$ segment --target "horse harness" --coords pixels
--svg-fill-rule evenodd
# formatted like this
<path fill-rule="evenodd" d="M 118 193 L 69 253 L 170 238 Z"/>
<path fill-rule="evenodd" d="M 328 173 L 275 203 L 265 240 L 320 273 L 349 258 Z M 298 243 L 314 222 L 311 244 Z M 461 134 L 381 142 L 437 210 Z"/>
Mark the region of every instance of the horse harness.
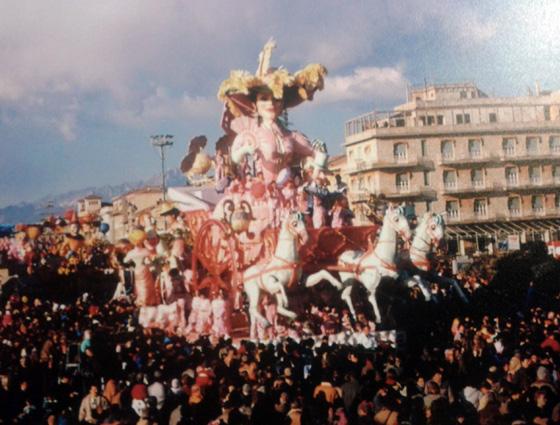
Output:
<path fill-rule="evenodd" d="M 258 282 L 257 282 L 259 289 L 269 292 L 269 288 L 266 288 L 263 279 L 263 275 L 273 272 L 291 270 L 291 274 L 287 286 L 290 287 L 294 284 L 298 277 L 297 271 L 301 266 L 301 261 L 293 261 L 287 260 L 276 255 L 273 255 L 273 259 L 279 260 L 284 264 L 268 268 L 264 267 L 260 272 L 245 278 L 245 282 L 253 279 L 258 278 Z M 298 233 L 289 222 L 286 227 L 290 234 L 294 237 L 294 241 L 299 245 L 300 237 Z M 261 262 L 264 264 L 268 259 Z"/>

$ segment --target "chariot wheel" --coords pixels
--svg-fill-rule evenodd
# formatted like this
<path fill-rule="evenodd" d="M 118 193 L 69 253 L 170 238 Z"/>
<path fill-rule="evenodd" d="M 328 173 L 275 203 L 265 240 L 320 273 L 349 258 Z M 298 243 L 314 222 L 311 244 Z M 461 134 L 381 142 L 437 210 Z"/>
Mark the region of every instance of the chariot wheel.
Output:
<path fill-rule="evenodd" d="M 195 290 L 204 287 L 231 289 L 231 277 L 237 273 L 239 257 L 237 246 L 238 245 L 236 237 L 229 225 L 217 220 L 211 219 L 202 224 L 195 238 L 193 249 L 193 286 Z"/>

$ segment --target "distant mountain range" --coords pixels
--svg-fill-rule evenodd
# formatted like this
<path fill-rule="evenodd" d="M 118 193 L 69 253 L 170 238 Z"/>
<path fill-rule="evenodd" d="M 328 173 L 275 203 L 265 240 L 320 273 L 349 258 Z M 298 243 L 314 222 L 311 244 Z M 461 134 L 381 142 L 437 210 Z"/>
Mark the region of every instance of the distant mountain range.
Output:
<path fill-rule="evenodd" d="M 34 223 L 42 221 L 43 218 L 49 215 L 59 215 L 69 208 L 76 208 L 77 201 L 86 196 L 94 194 L 102 197 L 104 202 L 111 202 L 112 198 L 120 195 L 132 190 L 147 186 L 154 186 L 161 185 L 161 176 L 154 176 L 145 180 L 114 185 L 108 185 L 97 187 L 93 186 L 78 190 L 71 191 L 55 195 L 50 195 L 33 202 L 24 202 L 14 205 L 10 205 L 0 209 L 0 224 Z M 183 186 L 187 181 L 179 169 L 171 169 L 166 174 L 166 186 Z"/>

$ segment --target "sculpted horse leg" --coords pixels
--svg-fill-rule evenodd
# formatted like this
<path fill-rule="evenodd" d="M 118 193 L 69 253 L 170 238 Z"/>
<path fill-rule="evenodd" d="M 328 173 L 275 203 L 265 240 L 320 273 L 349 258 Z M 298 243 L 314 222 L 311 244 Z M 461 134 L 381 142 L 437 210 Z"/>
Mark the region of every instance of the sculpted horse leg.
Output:
<path fill-rule="evenodd" d="M 379 308 L 377 302 L 376 298 L 375 293 L 370 293 L 368 299 L 373 308 L 375 316 L 375 322 L 377 323 L 381 323 L 381 316 Z"/>
<path fill-rule="evenodd" d="M 352 315 L 355 320 L 356 318 L 356 314 L 351 298 L 351 294 L 352 286 L 350 285 L 344 289 L 341 294 L 341 299 L 347 304 Z"/>
<path fill-rule="evenodd" d="M 339 290 L 342 290 L 342 286 L 341 282 L 334 277 L 331 273 L 326 270 L 320 270 L 320 271 L 310 275 L 306 278 L 305 286 L 309 288 L 310 287 L 314 286 L 323 280 L 326 280 L 332 285 Z"/>
<path fill-rule="evenodd" d="M 259 321 L 265 325 L 265 327 L 271 326 L 266 318 L 259 312 L 259 301 L 260 291 L 257 282 L 253 280 L 245 283 L 244 287 L 249 300 L 249 304 L 250 326 L 250 337 L 255 339 L 256 335 L 256 331 L 257 321 Z"/>
<path fill-rule="evenodd" d="M 374 311 L 376 323 L 381 323 L 382 320 L 376 297 L 376 291 L 379 284 L 381 280 L 381 275 L 376 269 L 375 272 L 368 272 L 364 273 L 360 276 L 360 280 L 364 285 L 369 293 L 368 300 L 372 306 Z"/>
<path fill-rule="evenodd" d="M 277 304 L 277 312 L 282 315 L 291 319 L 294 319 L 298 316 L 292 311 L 287 309 L 288 303 L 288 299 L 285 290 L 284 286 L 275 276 L 269 275 L 264 278 L 263 280 L 268 291 L 276 296 Z"/>

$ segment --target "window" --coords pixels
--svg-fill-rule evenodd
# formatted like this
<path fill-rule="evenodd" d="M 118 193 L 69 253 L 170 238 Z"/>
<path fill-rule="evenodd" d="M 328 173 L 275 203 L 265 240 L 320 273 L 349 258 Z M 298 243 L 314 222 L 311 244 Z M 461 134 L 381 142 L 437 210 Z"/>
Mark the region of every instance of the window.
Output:
<path fill-rule="evenodd" d="M 432 201 L 426 201 L 425 203 L 427 213 L 428 212 L 432 211 Z"/>
<path fill-rule="evenodd" d="M 556 209 L 560 209 L 560 193 L 556 193 L 555 196 L 554 201 L 554 205 Z"/>
<path fill-rule="evenodd" d="M 425 126 L 426 124 L 426 117 L 424 116 L 420 116 L 419 119 L 422 126 Z"/>
<path fill-rule="evenodd" d="M 511 156 L 514 156 L 515 154 L 516 139 L 514 138 L 504 138 L 502 142 L 502 149 L 505 157 Z"/>
<path fill-rule="evenodd" d="M 482 144 L 480 140 L 476 139 L 472 139 L 468 141 L 468 145 L 469 157 L 472 158 L 479 158 L 482 156 L 481 153 L 481 148 Z"/>
<path fill-rule="evenodd" d="M 505 172 L 506 182 L 508 186 L 516 186 L 518 183 L 518 171 L 516 167 L 506 167 Z"/>
<path fill-rule="evenodd" d="M 456 171 L 452 170 L 444 170 L 443 172 L 443 176 L 444 188 L 448 190 L 452 190 L 457 188 L 457 175 Z"/>
<path fill-rule="evenodd" d="M 444 123 L 444 119 L 443 115 L 437 115 L 437 124 L 439 125 L 443 125 Z"/>
<path fill-rule="evenodd" d="M 541 167 L 539 166 L 530 166 L 529 169 L 529 175 L 530 183 L 534 185 L 542 184 L 541 183 Z"/>
<path fill-rule="evenodd" d="M 560 154 L 560 136 L 554 135 L 556 136 L 550 136 L 549 143 L 550 152 L 556 154 Z"/>
<path fill-rule="evenodd" d="M 427 119 L 427 124 L 430 125 L 434 125 L 435 119 L 434 121 L 434 116 L 428 116 Z"/>
<path fill-rule="evenodd" d="M 538 154 L 539 150 L 539 138 L 537 137 L 527 137 L 526 142 L 526 150 L 528 155 L 533 155 Z"/>
<path fill-rule="evenodd" d="M 508 214 L 515 217 L 521 215 L 521 202 L 519 197 L 510 197 L 507 204 L 508 206 Z"/>
<path fill-rule="evenodd" d="M 487 213 L 487 200 L 485 199 L 475 199 L 474 202 L 474 212 L 475 216 L 480 217 L 486 217 Z"/>
<path fill-rule="evenodd" d="M 423 173 L 424 181 L 424 186 L 429 186 L 429 173 L 428 171 L 424 171 Z"/>
<path fill-rule="evenodd" d="M 427 152 L 427 144 L 425 139 L 421 140 L 421 152 L 423 157 L 426 157 L 428 155 Z"/>
<path fill-rule="evenodd" d="M 407 144 L 405 143 L 396 143 L 393 148 L 393 152 L 395 161 L 399 162 L 403 162 L 407 161 Z"/>
<path fill-rule="evenodd" d="M 456 123 L 459 124 L 466 124 L 470 123 L 470 114 L 466 113 L 464 114 L 456 114 Z"/>
<path fill-rule="evenodd" d="M 550 106 L 544 106 L 544 118 L 546 121 L 550 121 L 551 118 L 550 113 Z"/>
<path fill-rule="evenodd" d="M 467 92 L 465 91 L 461 91 L 460 94 L 460 98 L 462 99 L 467 98 Z"/>
<path fill-rule="evenodd" d="M 401 193 L 410 191 L 409 190 L 409 174 L 407 173 L 396 174 L 396 180 L 397 192 Z"/>
<path fill-rule="evenodd" d="M 446 201 L 446 205 L 445 209 L 450 220 L 455 220 L 459 218 L 459 205 L 458 201 L 452 200 L 454 201 Z"/>
<path fill-rule="evenodd" d="M 494 123 L 497 122 L 497 114 L 495 113 L 490 113 L 489 116 L 489 121 L 490 123 Z"/>
<path fill-rule="evenodd" d="M 552 171 L 553 179 L 555 184 L 559 184 L 560 182 L 560 165 L 555 165 L 554 167 L 553 165 Z"/>
<path fill-rule="evenodd" d="M 352 160 L 353 158 L 353 154 L 354 154 L 353 150 L 349 150 L 348 152 L 348 156 L 349 160 Z"/>
<path fill-rule="evenodd" d="M 543 195 L 533 195 L 531 198 L 531 204 L 533 212 L 533 214 L 538 215 L 540 215 L 544 213 L 544 199 Z"/>
<path fill-rule="evenodd" d="M 454 157 L 454 144 L 452 140 L 443 140 L 441 146 L 441 151 L 443 160 L 444 159 L 453 159 Z"/>
<path fill-rule="evenodd" d="M 474 169 L 472 170 L 471 171 L 471 182 L 473 187 L 476 188 L 480 188 L 484 187 L 484 173 L 482 169 Z"/>

